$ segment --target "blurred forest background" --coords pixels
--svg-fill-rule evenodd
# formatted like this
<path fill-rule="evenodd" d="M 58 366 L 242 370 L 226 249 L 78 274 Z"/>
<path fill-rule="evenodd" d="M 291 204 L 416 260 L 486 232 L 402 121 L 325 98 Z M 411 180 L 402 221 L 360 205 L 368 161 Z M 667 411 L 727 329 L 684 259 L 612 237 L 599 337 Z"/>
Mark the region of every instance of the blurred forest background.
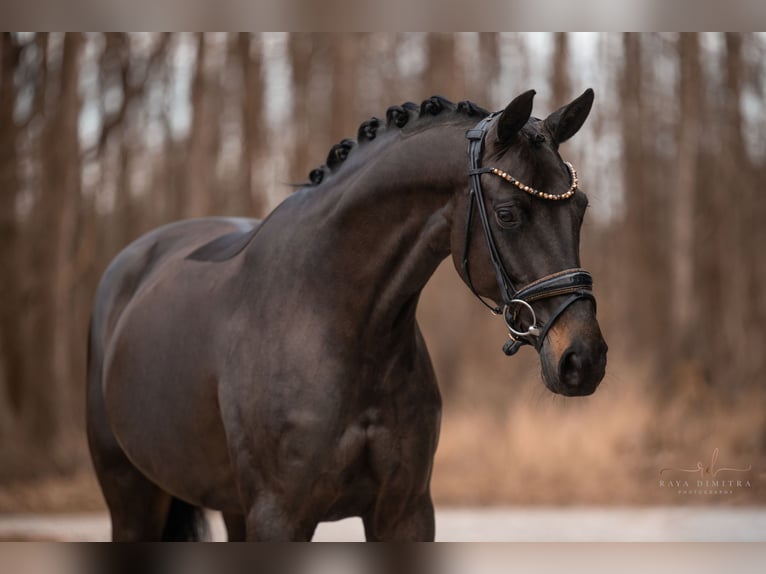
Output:
<path fill-rule="evenodd" d="M 446 402 L 433 485 L 436 504 L 695 503 L 766 503 L 766 263 L 766 197 L 766 36 L 757 34 L 523 34 L 519 33 L 403 34 L 10 34 L 0 39 L 0 511 L 102 508 L 84 441 L 85 348 L 91 301 L 101 273 L 120 248 L 144 232 L 173 219 L 217 214 L 264 216 L 324 159 L 331 145 L 354 134 L 359 123 L 392 105 L 437 94 L 499 110 L 521 91 L 536 88 L 535 115 L 543 117 L 592 86 L 597 100 L 586 126 L 561 152 L 576 166 L 591 203 L 582 238 L 582 261 L 595 277 L 601 325 L 610 348 L 607 378 L 592 398 L 567 400 L 548 393 L 540 382 L 538 357 L 529 348 L 511 360 L 501 353 L 504 329 L 472 298 L 447 260 L 427 287 L 419 312 Z M 708 464 L 714 448 L 720 448 L 719 466 L 751 466 L 752 487 L 723 496 L 682 496 L 656 486 L 660 468 Z"/>

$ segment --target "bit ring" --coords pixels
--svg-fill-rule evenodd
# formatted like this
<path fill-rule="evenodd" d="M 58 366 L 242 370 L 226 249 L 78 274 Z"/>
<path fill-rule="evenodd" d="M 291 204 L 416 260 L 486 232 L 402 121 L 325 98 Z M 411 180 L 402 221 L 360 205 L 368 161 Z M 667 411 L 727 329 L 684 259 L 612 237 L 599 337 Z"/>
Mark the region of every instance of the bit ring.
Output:
<path fill-rule="evenodd" d="M 531 305 L 527 302 L 521 299 L 514 299 L 504 306 L 503 315 L 505 323 L 510 333 L 513 338 L 532 336 L 537 337 L 540 333 L 539 327 L 537 326 L 536 315 Z M 513 327 L 511 317 L 511 305 L 520 305 L 526 309 L 531 313 L 532 319 L 530 325 L 526 331 L 519 331 Z"/>

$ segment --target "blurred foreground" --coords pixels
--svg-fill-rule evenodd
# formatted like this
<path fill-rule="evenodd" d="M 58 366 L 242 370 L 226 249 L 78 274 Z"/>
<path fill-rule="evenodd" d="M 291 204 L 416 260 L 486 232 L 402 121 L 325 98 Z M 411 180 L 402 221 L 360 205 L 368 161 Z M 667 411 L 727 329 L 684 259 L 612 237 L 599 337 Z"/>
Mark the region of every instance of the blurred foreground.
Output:
<path fill-rule="evenodd" d="M 593 507 L 589 508 L 554 508 L 436 509 L 436 541 L 447 542 L 670 542 L 733 541 L 766 542 L 766 510 L 723 508 L 719 509 L 651 507 L 642 509 Z M 109 541 L 111 525 L 106 514 L 76 515 L 21 515 L 0 517 L 0 541 Z M 316 542 L 365 541 L 361 519 L 352 518 L 334 522 L 321 523 L 312 539 Z M 209 513 L 210 541 L 226 541 L 226 534 L 223 521 L 218 513 Z"/>
<path fill-rule="evenodd" d="M 534 572 L 538 574 L 558 574 L 562 572 L 596 574 L 643 574 L 647 572 L 714 574 L 729 572 L 761 574 L 765 550 L 763 545 L 742 543 L 721 544 L 663 543 L 641 543 L 623 544 L 516 543 L 512 544 L 438 545 L 208 545 L 114 545 L 4 544 L 0 564 L 6 571 L 30 574 L 118 574 L 140 572 L 148 574 L 192 574 L 256 572 L 267 574 L 347 574 L 360 572 L 374 574 L 490 574 L 510 572 Z"/>

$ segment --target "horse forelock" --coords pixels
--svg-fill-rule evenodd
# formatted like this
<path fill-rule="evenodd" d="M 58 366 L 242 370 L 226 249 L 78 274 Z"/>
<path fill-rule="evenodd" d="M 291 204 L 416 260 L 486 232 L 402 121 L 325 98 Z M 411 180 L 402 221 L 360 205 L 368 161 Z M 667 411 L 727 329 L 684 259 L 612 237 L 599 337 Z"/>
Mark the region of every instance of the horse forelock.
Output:
<path fill-rule="evenodd" d="M 303 187 L 315 187 L 320 185 L 327 175 L 338 170 L 355 148 L 359 145 L 364 145 L 375 140 L 381 131 L 401 129 L 408 125 L 429 121 L 436 117 L 447 119 L 451 116 L 458 115 L 468 117 L 483 117 L 489 114 L 487 110 L 475 103 L 468 100 L 461 101 L 456 104 L 441 96 L 435 95 L 423 101 L 420 105 L 410 102 L 392 106 L 387 109 L 384 120 L 373 117 L 361 123 L 357 132 L 357 140 L 347 138 L 332 146 L 328 155 L 326 163 L 312 170 L 309 174 L 309 180 Z"/>

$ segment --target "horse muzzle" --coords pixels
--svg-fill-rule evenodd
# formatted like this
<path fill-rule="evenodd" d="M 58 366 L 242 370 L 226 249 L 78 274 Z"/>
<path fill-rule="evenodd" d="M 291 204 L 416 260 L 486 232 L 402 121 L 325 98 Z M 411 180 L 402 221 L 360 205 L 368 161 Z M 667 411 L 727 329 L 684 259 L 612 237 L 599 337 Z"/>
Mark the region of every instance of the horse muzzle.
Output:
<path fill-rule="evenodd" d="M 595 321 L 596 302 L 592 292 L 592 276 L 580 267 L 561 271 L 541 278 L 518 290 L 504 308 L 503 315 L 510 337 L 502 349 L 508 355 L 514 355 L 523 345 L 531 345 L 540 353 L 545 384 L 553 392 L 567 396 L 581 396 L 593 394 L 605 374 L 607 346 Z M 539 322 L 534 306 L 535 302 L 553 298 L 564 299 L 557 304 L 544 322 Z M 556 344 L 547 344 L 553 326 L 556 326 Z M 591 304 L 572 307 L 578 301 L 589 301 Z"/>
<path fill-rule="evenodd" d="M 547 388 L 552 392 L 566 396 L 585 396 L 593 393 L 604 377 L 606 368 L 608 347 L 601 333 L 593 308 L 589 303 L 572 304 L 569 309 L 550 330 L 540 349 L 540 356 L 543 380 Z"/>

